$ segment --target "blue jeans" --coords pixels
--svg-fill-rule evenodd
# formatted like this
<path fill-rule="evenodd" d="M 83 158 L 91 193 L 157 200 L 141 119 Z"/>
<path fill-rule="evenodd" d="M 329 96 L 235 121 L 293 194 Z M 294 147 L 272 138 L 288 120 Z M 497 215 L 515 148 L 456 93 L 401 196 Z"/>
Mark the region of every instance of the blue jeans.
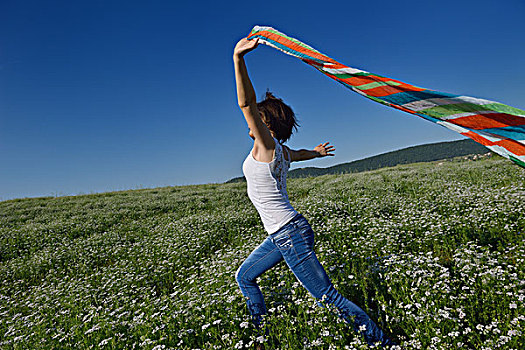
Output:
<path fill-rule="evenodd" d="M 260 325 L 262 315 L 266 314 L 266 308 L 263 296 L 256 282 L 257 277 L 283 260 L 285 261 L 296 277 L 312 296 L 318 300 L 324 300 L 328 303 L 333 304 L 339 311 L 342 318 L 353 326 L 354 331 L 358 332 L 361 326 L 366 326 L 363 335 L 369 346 L 379 341 L 383 345 L 394 345 L 364 311 L 355 304 L 342 296 L 334 287 L 324 269 L 318 260 L 313 250 L 314 244 L 314 233 L 308 222 L 302 215 L 299 214 L 275 233 L 271 234 L 253 251 L 236 272 L 236 278 L 242 293 L 246 298 L 248 308 L 256 326 Z"/>

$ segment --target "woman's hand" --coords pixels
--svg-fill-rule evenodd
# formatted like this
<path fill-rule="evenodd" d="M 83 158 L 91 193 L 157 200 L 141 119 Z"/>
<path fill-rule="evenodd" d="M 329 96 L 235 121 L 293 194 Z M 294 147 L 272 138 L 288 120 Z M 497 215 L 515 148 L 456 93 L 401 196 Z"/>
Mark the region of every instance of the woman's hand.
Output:
<path fill-rule="evenodd" d="M 258 45 L 258 38 L 250 40 L 246 38 L 242 38 L 236 45 L 234 49 L 234 57 L 236 56 L 238 57 L 242 57 L 247 53 L 255 49 Z"/>
<path fill-rule="evenodd" d="M 329 142 L 325 142 L 325 143 L 319 145 L 314 148 L 314 151 L 318 153 L 318 157 L 333 156 L 336 154 L 331 153 L 335 151 L 335 150 L 334 146 L 329 146 Z"/>

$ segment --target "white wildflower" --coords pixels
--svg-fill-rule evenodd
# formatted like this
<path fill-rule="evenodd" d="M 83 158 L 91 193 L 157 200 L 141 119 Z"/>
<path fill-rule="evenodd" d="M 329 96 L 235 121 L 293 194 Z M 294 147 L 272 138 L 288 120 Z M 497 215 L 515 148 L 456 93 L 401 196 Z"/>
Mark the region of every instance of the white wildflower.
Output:
<path fill-rule="evenodd" d="M 109 342 L 112 338 L 113 337 L 108 337 L 110 338 L 107 338 L 101 341 L 98 345 L 100 347 L 104 346 L 109 343 Z"/>
<path fill-rule="evenodd" d="M 263 336 L 260 336 L 256 338 L 256 341 L 260 343 L 264 343 L 266 340 L 267 339 Z"/>

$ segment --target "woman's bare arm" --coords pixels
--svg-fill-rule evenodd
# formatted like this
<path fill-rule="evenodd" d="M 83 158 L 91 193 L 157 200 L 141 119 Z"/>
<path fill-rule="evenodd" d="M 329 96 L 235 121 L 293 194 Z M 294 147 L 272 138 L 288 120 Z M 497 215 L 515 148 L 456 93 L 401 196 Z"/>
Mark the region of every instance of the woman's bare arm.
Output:
<path fill-rule="evenodd" d="M 272 160 L 275 147 L 275 143 L 271 134 L 268 128 L 261 118 L 257 108 L 255 92 L 249 77 L 244 59 L 244 55 L 257 47 L 258 43 L 258 39 L 250 41 L 243 37 L 237 44 L 235 48 L 233 57 L 235 73 L 238 103 L 243 113 L 249 127 L 255 138 L 254 149 L 254 155 L 257 160 L 268 162 Z"/>
<path fill-rule="evenodd" d="M 289 150 L 291 161 L 302 161 L 320 157 L 331 156 L 336 156 L 332 152 L 336 151 L 335 150 L 334 146 L 330 145 L 328 141 L 317 146 L 312 150 L 303 149 L 297 150 L 292 150 L 287 147 L 288 151 Z"/>

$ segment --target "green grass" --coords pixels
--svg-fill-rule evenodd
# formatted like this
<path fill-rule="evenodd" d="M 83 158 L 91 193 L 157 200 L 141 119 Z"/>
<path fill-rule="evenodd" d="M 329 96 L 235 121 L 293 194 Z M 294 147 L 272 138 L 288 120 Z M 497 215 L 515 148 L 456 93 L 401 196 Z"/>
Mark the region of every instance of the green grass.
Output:
<path fill-rule="evenodd" d="M 257 214 L 246 195 L 245 183 L 157 188 L 68 197 L 23 199 L 0 202 L 0 349 L 102 348 L 129 349 L 222 349 L 245 348 L 258 340 L 234 276 L 239 265 L 266 236 Z M 519 349 L 525 347 L 524 325 L 525 253 L 525 170 L 504 159 L 419 163 L 361 173 L 288 180 L 290 202 L 309 220 L 316 234 L 316 253 L 339 292 L 360 306 L 389 334 L 408 349 Z M 319 308 L 283 262 L 259 278 L 269 311 L 264 321 L 272 330 L 272 335 L 264 340 L 268 349 L 366 349 L 363 341 L 330 309 Z"/>

